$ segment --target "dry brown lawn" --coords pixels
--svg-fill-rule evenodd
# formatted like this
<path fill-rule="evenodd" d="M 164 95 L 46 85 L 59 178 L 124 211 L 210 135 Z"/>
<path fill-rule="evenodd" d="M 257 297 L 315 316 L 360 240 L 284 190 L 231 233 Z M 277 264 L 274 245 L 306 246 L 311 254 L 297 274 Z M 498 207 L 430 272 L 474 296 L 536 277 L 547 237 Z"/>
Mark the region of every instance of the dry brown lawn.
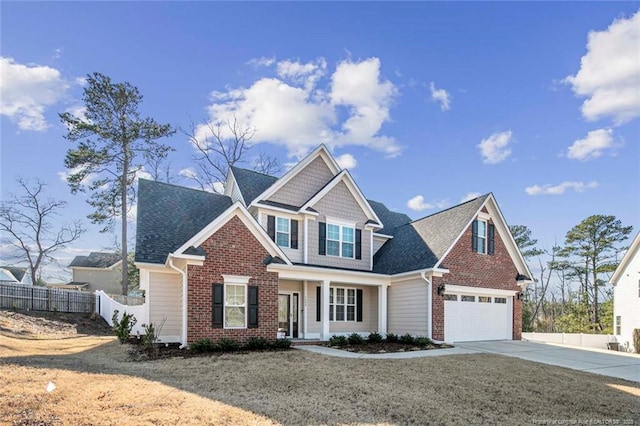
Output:
<path fill-rule="evenodd" d="M 238 354 L 131 362 L 126 346 L 120 345 L 111 337 L 79 336 L 60 339 L 31 339 L 5 332 L 0 337 L 0 424 L 168 424 L 315 424 L 330 423 L 453 424 L 487 423 L 530 424 L 537 420 L 618 421 L 622 424 L 640 424 L 640 384 L 494 355 L 462 355 L 400 360 L 372 360 L 331 358 L 296 350 L 285 352 Z M 49 381 L 57 387 L 51 392 L 45 391 Z"/>

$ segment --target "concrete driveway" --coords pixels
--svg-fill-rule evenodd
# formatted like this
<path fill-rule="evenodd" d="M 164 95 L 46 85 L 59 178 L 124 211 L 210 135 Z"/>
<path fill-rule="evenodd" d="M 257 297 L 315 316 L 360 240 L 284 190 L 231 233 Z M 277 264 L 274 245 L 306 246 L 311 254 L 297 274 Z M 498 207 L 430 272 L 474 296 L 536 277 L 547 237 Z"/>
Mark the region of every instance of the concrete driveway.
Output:
<path fill-rule="evenodd" d="M 640 382 L 640 356 L 628 354 L 573 348 L 548 344 L 523 341 L 484 341 L 482 342 L 471 342 L 455 343 L 456 347 L 483 352 L 515 357 L 531 361 L 609 376 L 633 381 Z"/>

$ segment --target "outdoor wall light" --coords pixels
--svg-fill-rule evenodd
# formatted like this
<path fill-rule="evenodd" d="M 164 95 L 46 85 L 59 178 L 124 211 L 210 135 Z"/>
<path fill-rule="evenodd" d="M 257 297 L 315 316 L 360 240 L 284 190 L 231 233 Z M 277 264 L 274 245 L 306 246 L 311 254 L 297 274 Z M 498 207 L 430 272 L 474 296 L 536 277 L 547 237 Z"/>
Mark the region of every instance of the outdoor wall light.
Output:
<path fill-rule="evenodd" d="M 441 296 L 444 294 L 445 290 L 445 284 L 440 284 L 437 289 L 437 293 L 440 297 Z"/>

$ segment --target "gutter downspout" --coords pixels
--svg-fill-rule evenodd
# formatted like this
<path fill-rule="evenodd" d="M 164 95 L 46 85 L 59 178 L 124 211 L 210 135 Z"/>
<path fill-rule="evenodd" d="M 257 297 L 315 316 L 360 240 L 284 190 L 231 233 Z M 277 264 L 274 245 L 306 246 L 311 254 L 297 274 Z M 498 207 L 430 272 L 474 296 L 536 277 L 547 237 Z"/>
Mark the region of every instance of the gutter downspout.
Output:
<path fill-rule="evenodd" d="M 427 270 L 421 271 L 421 278 L 427 282 L 427 303 L 428 307 L 427 328 L 427 337 L 432 340 L 432 319 L 433 315 L 432 292 L 432 278 L 427 278 L 426 274 Z"/>
<path fill-rule="evenodd" d="M 173 263 L 173 256 L 169 254 L 169 267 L 174 270 L 181 274 L 182 278 L 182 311 L 183 315 L 182 322 L 182 343 L 179 349 L 184 349 L 187 345 L 187 276 L 186 272 L 176 267 Z"/>

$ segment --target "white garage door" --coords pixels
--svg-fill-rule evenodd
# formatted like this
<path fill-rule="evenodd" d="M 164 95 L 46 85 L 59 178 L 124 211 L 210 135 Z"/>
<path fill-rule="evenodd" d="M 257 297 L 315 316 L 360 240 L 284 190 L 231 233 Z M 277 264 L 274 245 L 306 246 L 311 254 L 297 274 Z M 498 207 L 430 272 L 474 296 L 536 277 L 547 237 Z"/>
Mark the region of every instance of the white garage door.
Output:
<path fill-rule="evenodd" d="M 513 296 L 502 293 L 492 293 L 490 289 L 486 289 L 486 293 L 480 294 L 476 288 L 473 293 L 469 292 L 452 293 L 447 289 L 444 305 L 445 321 L 445 342 L 457 342 L 487 340 L 512 340 L 512 320 Z"/>

